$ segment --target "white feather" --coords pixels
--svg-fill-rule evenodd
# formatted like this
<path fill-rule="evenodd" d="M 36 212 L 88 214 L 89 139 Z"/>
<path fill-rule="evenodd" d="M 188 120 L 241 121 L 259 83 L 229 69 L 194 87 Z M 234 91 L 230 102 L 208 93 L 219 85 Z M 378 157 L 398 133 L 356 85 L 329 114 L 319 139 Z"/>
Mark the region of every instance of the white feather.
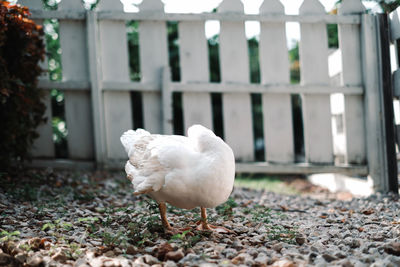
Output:
<path fill-rule="evenodd" d="M 135 189 L 135 194 L 147 193 L 158 202 L 167 202 L 177 207 L 189 209 L 200 206 L 205 208 L 214 207 L 226 201 L 233 188 L 235 169 L 235 163 L 232 150 L 222 139 L 218 137 L 210 130 L 200 125 L 194 125 L 188 129 L 188 137 L 173 135 L 154 135 L 142 129 L 126 131 L 121 137 L 121 141 L 129 157 L 125 170 Z"/>

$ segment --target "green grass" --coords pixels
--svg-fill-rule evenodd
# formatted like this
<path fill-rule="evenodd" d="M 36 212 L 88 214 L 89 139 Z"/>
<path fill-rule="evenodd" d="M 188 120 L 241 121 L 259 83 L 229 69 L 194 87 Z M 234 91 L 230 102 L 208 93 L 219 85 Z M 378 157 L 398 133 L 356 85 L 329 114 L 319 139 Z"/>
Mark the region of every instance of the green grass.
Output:
<path fill-rule="evenodd" d="M 292 195 L 297 194 L 301 193 L 286 183 L 282 178 L 275 176 L 249 176 L 240 175 L 235 178 L 234 186 L 239 187 L 262 190 L 263 189 L 267 191 L 283 194 L 290 194 Z"/>

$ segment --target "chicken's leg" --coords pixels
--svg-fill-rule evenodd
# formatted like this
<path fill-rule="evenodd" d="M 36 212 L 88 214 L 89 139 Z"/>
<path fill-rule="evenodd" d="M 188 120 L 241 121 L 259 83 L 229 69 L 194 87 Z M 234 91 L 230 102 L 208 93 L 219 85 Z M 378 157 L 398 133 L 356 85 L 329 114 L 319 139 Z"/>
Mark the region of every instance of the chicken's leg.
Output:
<path fill-rule="evenodd" d="M 166 212 L 167 208 L 165 203 L 164 202 L 160 202 L 162 203 L 159 203 L 159 207 L 160 215 L 163 227 L 168 230 L 171 230 L 172 228 L 168 221 L 166 216 Z"/>
<path fill-rule="evenodd" d="M 189 230 L 191 230 L 191 228 L 173 228 L 169 223 L 167 219 L 166 213 L 167 209 L 166 205 L 164 202 L 160 202 L 162 203 L 159 203 L 159 208 L 161 220 L 166 233 L 169 234 L 173 235 L 182 233 L 183 232 Z"/>
<path fill-rule="evenodd" d="M 232 233 L 232 231 L 224 227 L 219 226 L 215 226 L 208 224 L 207 219 L 206 209 L 202 207 L 201 208 L 201 219 L 198 223 L 197 230 L 203 230 L 214 231 L 220 233 Z"/>

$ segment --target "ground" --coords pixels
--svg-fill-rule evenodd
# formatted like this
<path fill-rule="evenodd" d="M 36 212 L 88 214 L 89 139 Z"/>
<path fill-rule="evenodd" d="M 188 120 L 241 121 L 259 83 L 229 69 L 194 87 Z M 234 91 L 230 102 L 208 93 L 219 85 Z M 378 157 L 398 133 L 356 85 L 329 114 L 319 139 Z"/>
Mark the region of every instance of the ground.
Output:
<path fill-rule="evenodd" d="M 163 233 L 156 204 L 146 196 L 135 197 L 129 182 L 122 173 L 76 173 L 48 170 L 31 170 L 15 175 L 0 174 L 0 266 L 214 266 L 218 265 L 269 266 L 400 266 L 400 203 L 395 196 L 378 194 L 365 198 L 353 198 L 347 194 L 333 195 L 315 188 L 300 179 L 287 179 L 286 183 L 292 186 L 280 188 L 280 193 L 236 187 L 229 200 L 215 209 L 208 209 L 210 221 L 216 225 L 223 225 L 232 230 L 232 234 L 221 234 L 194 230 L 173 236 Z M 168 217 L 173 226 L 183 227 L 194 224 L 200 217 L 200 209 L 189 211 L 169 207 Z M 244 186 L 243 178 L 236 185 Z"/>

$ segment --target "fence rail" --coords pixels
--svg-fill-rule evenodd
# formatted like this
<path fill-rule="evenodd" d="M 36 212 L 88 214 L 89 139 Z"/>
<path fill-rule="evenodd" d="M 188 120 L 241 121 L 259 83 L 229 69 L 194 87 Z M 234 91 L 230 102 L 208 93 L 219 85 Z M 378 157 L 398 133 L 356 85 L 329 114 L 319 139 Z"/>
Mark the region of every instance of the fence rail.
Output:
<path fill-rule="evenodd" d="M 131 100 L 131 92 L 139 92 L 142 109 L 143 127 L 154 133 L 173 133 L 173 92 L 181 92 L 184 129 L 197 122 L 213 129 L 216 116 L 212 101 L 212 93 L 218 93 L 221 98 L 222 127 L 225 141 L 232 146 L 237 160 L 237 172 L 298 173 L 304 174 L 330 172 L 361 176 L 369 175 L 373 180 L 375 189 L 381 191 L 389 190 L 385 180 L 384 126 L 379 115 L 382 110 L 379 64 L 377 25 L 373 15 L 367 14 L 359 0 L 344 0 L 337 15 L 328 15 L 318 0 L 304 0 L 298 15 L 286 15 L 282 4 L 277 0 L 265 1 L 260 8 L 260 15 L 245 15 L 240 0 L 224 0 L 215 13 L 189 14 L 164 13 L 164 6 L 160 0 L 145 0 L 139 7 L 139 13 L 125 13 L 121 3 L 101 0 L 95 11 L 85 11 L 79 0 L 70 1 L 62 0 L 57 11 L 42 10 L 40 0 L 21 1 L 31 7 L 32 17 L 39 22 L 51 18 L 59 20 L 62 54 L 63 80 L 55 83 L 42 78 L 38 86 L 47 90 L 48 116 L 51 112 L 49 88 L 65 91 L 65 112 L 68 131 L 69 159 L 55 159 L 50 123 L 40 127 L 41 135 L 33 152 L 35 165 L 74 166 L 89 167 L 93 166 L 120 167 L 126 156 L 119 142 L 122 132 L 133 127 L 137 109 Z M 299 22 L 301 34 L 299 53 L 301 84 L 290 84 L 290 71 L 285 26 L 286 22 Z M 247 20 L 260 22 L 259 49 L 260 84 L 250 83 L 248 46 L 244 24 Z M 209 55 L 205 33 L 205 21 L 216 20 L 220 22 L 219 45 L 220 83 L 210 82 Z M 129 76 L 128 49 L 126 21 L 138 21 L 140 81 L 132 82 Z M 178 23 L 180 82 L 172 81 L 169 67 L 169 55 L 166 24 L 170 20 Z M 294 126 L 292 94 L 301 95 L 304 136 L 305 162 L 295 162 L 295 137 L 301 133 Z M 252 94 L 260 95 L 262 120 L 260 125 L 262 134 L 259 138 L 265 146 L 265 162 L 255 162 L 254 152 L 257 140 L 253 131 L 254 125 Z M 335 70 L 335 77 L 331 76 L 327 35 L 327 24 L 338 24 L 339 52 L 334 55 L 340 62 Z M 334 123 L 342 117 L 344 143 L 342 163 L 335 162 L 337 128 Z M 344 101 L 343 113 L 331 114 L 332 94 L 342 94 Z"/>

